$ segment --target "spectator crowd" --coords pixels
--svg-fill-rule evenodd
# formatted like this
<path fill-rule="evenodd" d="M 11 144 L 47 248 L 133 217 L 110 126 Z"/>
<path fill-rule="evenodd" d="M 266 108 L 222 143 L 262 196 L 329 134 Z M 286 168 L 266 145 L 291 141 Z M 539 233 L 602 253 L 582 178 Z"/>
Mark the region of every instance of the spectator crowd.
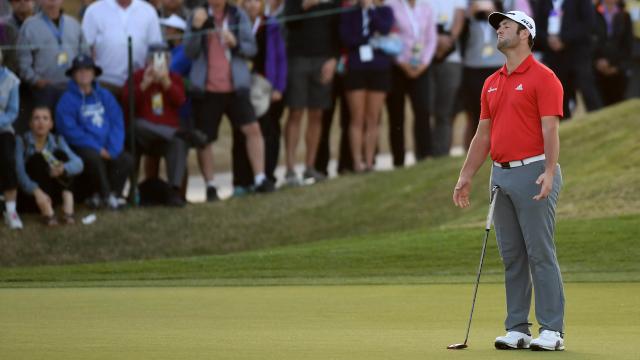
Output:
<path fill-rule="evenodd" d="M 575 112 L 579 93 L 588 112 L 640 95 L 640 0 L 298 0 L 82 0 L 78 17 L 63 11 L 64 0 L 9 0 L 0 23 L 0 188 L 4 202 L 4 220 L 11 229 L 23 228 L 18 212 L 40 212 L 45 225 L 74 224 L 74 201 L 81 201 L 91 207 L 117 210 L 123 205 L 127 180 L 136 181 L 139 170 L 145 179 L 139 185 L 139 203 L 185 206 L 189 150 L 194 149 L 206 189 L 207 202 L 220 199 L 214 183 L 213 148 L 223 116 L 232 124 L 232 171 L 235 197 L 253 192 L 266 193 L 276 190 L 275 171 L 283 148 L 286 173 L 281 186 L 297 186 L 327 179 L 330 148 L 329 137 L 335 110 L 339 108 L 340 133 L 338 174 L 373 172 L 380 140 L 380 123 L 385 107 L 388 115 L 388 138 L 394 167 L 406 165 L 405 104 L 408 97 L 413 115 L 413 151 L 417 161 L 450 154 L 453 118 L 462 111 L 467 117 L 464 145 L 467 149 L 480 117 L 480 95 L 484 80 L 502 66 L 505 58 L 496 48 L 497 36 L 487 17 L 491 12 L 521 10 L 535 18 L 538 30 L 533 48 L 535 55 L 555 72 L 563 84 L 565 120 Z M 296 153 L 302 138 L 305 145 L 304 172 L 296 173 Z M 132 45 L 130 65 L 128 39 Z M 61 216 L 54 212 L 60 204 Z M 162 167 L 167 176 L 158 175 Z"/>

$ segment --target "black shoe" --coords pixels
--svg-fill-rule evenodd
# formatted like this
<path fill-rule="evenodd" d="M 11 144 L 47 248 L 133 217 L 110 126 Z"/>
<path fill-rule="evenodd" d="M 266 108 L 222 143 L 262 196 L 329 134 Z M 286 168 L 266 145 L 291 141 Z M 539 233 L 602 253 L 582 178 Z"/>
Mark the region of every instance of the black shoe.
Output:
<path fill-rule="evenodd" d="M 217 193 L 217 189 L 213 186 L 208 186 L 206 192 L 207 203 L 208 202 L 214 202 L 219 200 L 218 194 Z"/>
<path fill-rule="evenodd" d="M 271 181 L 270 180 L 265 178 L 258 186 L 256 186 L 254 190 L 259 193 L 267 193 L 274 192 L 275 190 L 275 184 Z"/>
<path fill-rule="evenodd" d="M 324 174 L 313 168 L 306 168 L 303 174 L 303 183 L 308 185 L 309 184 L 313 184 L 321 182 L 327 179 L 327 178 Z"/>
<path fill-rule="evenodd" d="M 175 134 L 175 136 L 180 138 L 187 142 L 191 146 L 196 148 L 200 148 L 204 147 L 207 143 L 207 136 L 201 131 L 196 129 L 190 130 L 178 129 Z"/>
<path fill-rule="evenodd" d="M 95 210 L 101 208 L 103 204 L 102 200 L 99 194 L 95 193 L 90 197 L 88 197 L 85 201 L 86 206 L 91 209 Z"/>
<path fill-rule="evenodd" d="M 169 194 L 168 197 L 166 205 L 172 207 L 183 207 L 186 205 L 186 201 L 183 198 L 179 190 L 180 189 L 171 189 Z"/>

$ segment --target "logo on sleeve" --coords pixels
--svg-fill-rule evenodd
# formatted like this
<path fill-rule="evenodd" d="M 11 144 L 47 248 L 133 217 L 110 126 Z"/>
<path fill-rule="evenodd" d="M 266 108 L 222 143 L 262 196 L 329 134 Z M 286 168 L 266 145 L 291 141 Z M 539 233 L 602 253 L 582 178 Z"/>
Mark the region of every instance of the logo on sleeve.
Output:
<path fill-rule="evenodd" d="M 497 87 L 490 87 L 487 92 L 487 93 L 491 93 L 496 91 L 498 90 Z"/>

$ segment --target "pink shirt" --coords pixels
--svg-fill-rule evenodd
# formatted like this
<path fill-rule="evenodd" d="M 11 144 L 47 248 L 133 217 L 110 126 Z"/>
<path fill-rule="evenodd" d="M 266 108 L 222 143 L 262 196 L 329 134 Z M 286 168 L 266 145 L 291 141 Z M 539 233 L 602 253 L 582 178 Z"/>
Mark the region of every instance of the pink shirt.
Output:
<path fill-rule="evenodd" d="M 421 64 L 430 64 L 435 52 L 437 41 L 437 34 L 435 14 L 429 3 L 425 1 L 417 0 L 412 8 L 406 0 L 387 0 L 386 4 L 392 8 L 395 19 L 395 23 L 392 31 L 397 33 L 400 37 L 404 45 L 402 53 L 396 57 L 396 62 L 403 63 L 410 63 L 413 56 L 413 49 L 417 42 L 421 48 L 421 52 L 419 58 Z M 414 15 L 410 16 L 409 11 Z"/>
<path fill-rule="evenodd" d="M 208 35 L 208 64 L 207 73 L 206 90 L 210 92 L 223 93 L 233 92 L 233 89 L 231 67 L 229 60 L 225 54 L 227 49 L 221 42 L 220 33 L 216 31 Z M 216 29 L 223 29 L 223 13 L 222 16 L 214 14 Z"/>
<path fill-rule="evenodd" d="M 524 12 L 530 16 L 534 15 L 533 14 L 529 1 L 523 0 L 515 0 L 513 5 L 513 9 L 507 9 L 506 11 L 516 10 Z"/>

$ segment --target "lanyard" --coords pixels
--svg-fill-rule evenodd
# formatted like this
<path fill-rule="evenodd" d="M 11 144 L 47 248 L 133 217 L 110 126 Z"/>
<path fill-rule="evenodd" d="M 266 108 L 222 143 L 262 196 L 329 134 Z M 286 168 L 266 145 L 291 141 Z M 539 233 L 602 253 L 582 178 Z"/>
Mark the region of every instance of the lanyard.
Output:
<path fill-rule="evenodd" d="M 614 17 L 618 12 L 618 8 L 616 7 L 611 13 L 606 6 L 603 6 L 604 12 L 604 17 L 607 27 L 607 34 L 610 36 L 613 32 L 613 23 Z"/>
<path fill-rule="evenodd" d="M 412 28 L 414 37 L 417 39 L 419 38 L 419 27 L 418 22 L 412 9 L 410 8 L 408 4 L 408 0 L 402 0 L 403 5 L 406 13 L 409 19 L 410 24 Z M 414 6 L 417 5 L 417 0 L 415 0 Z"/>
<path fill-rule="evenodd" d="M 258 16 L 255 21 L 253 25 L 252 32 L 253 35 L 255 36 L 261 24 L 262 17 Z"/>
<path fill-rule="evenodd" d="M 492 41 L 492 35 L 495 35 L 495 29 L 490 25 L 488 21 L 481 21 L 480 24 L 482 28 L 484 37 L 484 44 L 486 45 L 491 43 Z"/>
<path fill-rule="evenodd" d="M 64 18 L 63 14 L 61 12 L 59 19 L 59 27 L 56 27 L 52 20 L 47 16 L 43 13 L 41 15 L 48 27 L 51 32 L 56 39 L 59 45 L 60 45 L 61 47 L 63 38 Z"/>
<path fill-rule="evenodd" d="M 368 13 L 368 9 L 362 9 L 362 32 L 365 37 L 369 35 L 369 25 L 370 21 Z"/>
<path fill-rule="evenodd" d="M 551 15 L 558 15 L 561 13 L 561 9 L 563 5 L 564 1 L 565 0 L 552 0 L 553 9 L 552 10 Z"/>
<path fill-rule="evenodd" d="M 224 43 L 222 37 L 223 32 L 220 32 L 219 35 L 221 45 L 224 47 L 225 55 L 226 58 L 229 62 L 231 59 L 231 50 Z M 223 18 L 222 29 L 224 31 L 229 31 L 228 17 L 225 14 L 224 20 Z"/>

